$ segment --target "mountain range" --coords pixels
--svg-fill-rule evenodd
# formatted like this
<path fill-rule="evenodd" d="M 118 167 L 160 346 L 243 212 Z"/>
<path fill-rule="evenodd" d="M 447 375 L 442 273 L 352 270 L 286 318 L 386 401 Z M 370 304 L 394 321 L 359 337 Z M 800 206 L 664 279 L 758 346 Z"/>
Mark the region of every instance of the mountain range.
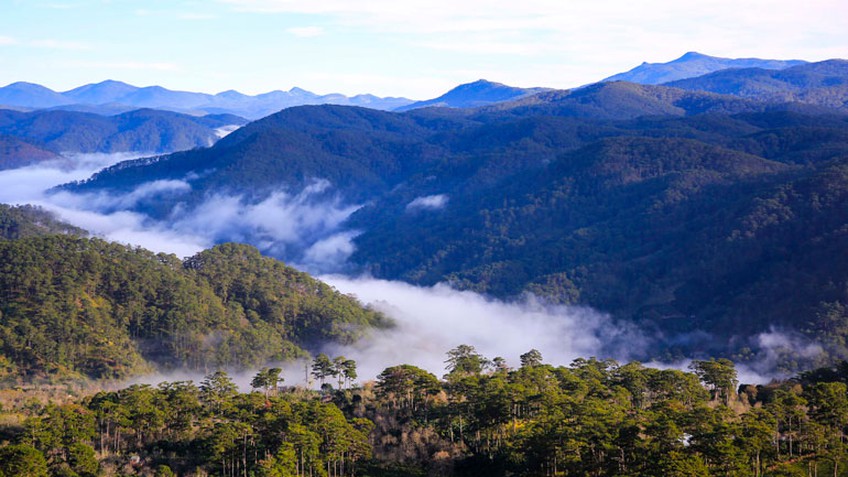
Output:
<path fill-rule="evenodd" d="M 98 83 L 81 86 L 65 92 L 57 92 L 37 84 L 18 82 L 0 88 L 0 107 L 29 110 L 36 109 L 58 109 L 110 115 L 118 114 L 141 108 L 161 109 L 197 115 L 216 114 L 232 114 L 251 119 L 258 119 L 285 108 L 302 105 L 332 104 L 367 107 L 373 109 L 402 111 L 431 106 L 470 108 L 513 100 L 545 91 L 550 88 L 518 88 L 484 80 L 463 84 L 436 98 L 421 101 L 392 97 L 381 98 L 367 93 L 350 97 L 339 94 L 319 95 L 297 87 L 287 91 L 279 90 L 252 96 L 230 90 L 213 95 L 202 93 L 169 90 L 160 86 L 139 87 L 118 81 L 108 80 Z M 601 82 L 624 81 L 642 84 L 659 84 L 703 75 L 726 69 L 755 68 L 778 70 L 806 63 L 798 60 L 727 59 L 691 52 L 669 63 L 643 64 L 629 71 L 606 78 Z"/>
<path fill-rule="evenodd" d="M 362 205 L 344 226 L 357 234 L 349 264 L 378 277 L 429 285 L 441 282 L 503 298 L 516 298 L 528 292 L 554 303 L 589 305 L 653 331 L 660 343 L 652 351 L 670 359 L 697 354 L 765 353 L 757 337 L 780 329 L 788 335 L 824 343 L 829 357 L 848 357 L 841 323 L 848 322 L 848 265 L 844 260 L 848 164 L 848 119 L 842 110 L 814 104 L 734 96 L 655 85 L 610 81 L 571 91 L 547 91 L 501 103 L 472 109 L 425 108 L 399 113 L 330 105 L 290 108 L 240 128 L 211 147 L 114 166 L 65 189 L 123 194 L 153 180 L 188 180 L 192 190 L 137 203 L 136 210 L 164 219 L 177 207 L 197 207 L 212 194 L 238 192 L 250 201 L 260 202 L 281 188 L 298 192 L 320 178 L 331 185 L 323 198 Z M 784 364 L 803 359 L 789 346 Z M 793 67 L 801 71 L 829 67 L 815 63 Z"/>
<path fill-rule="evenodd" d="M 351 241 L 340 269 L 423 285 L 443 282 L 503 299 L 517 299 L 530 293 L 548 303 L 592 306 L 647 331 L 654 343 L 645 359 L 722 355 L 745 359 L 765 356 L 791 369 L 806 361 L 848 358 L 848 265 L 845 261 L 848 185 L 848 123 L 845 60 L 789 65 L 784 69 L 734 68 L 662 85 L 610 80 L 571 90 L 521 89 L 480 80 L 398 112 L 340 105 L 293 106 L 245 125 L 212 144 L 186 145 L 181 152 L 117 164 L 82 182 L 61 186 L 65 191 L 117 196 L 133 194 L 132 209 L 161 224 L 198 212 L 211 198 L 238 197 L 238 208 L 254 207 L 280 197 L 295 197 L 316 214 L 326 204 L 349 215 L 332 238 Z M 166 136 L 160 120 L 213 128 L 238 119 L 145 110 L 111 116 L 50 110 L 0 113 L 0 148 L 45 157 L 73 146 L 101 150 Z M 302 237 L 296 246 L 277 247 L 271 238 L 216 225 L 215 242 L 247 241 L 290 263 L 299 263 L 323 237 Z M 148 195 L 133 193 L 153 181 L 176 181 L 185 186 Z M 824 354 L 804 354 L 808 341 L 821 344 Z M 128 88 L 112 83 L 113 97 L 127 94 Z M 81 88 L 74 93 L 81 102 L 95 93 Z M 765 336 L 776 335 L 787 344 L 777 348 Z M 86 127 L 108 132 L 92 138 Z"/>
<path fill-rule="evenodd" d="M 89 84 L 64 92 L 57 92 L 37 84 L 18 82 L 0 88 L 0 106 L 9 108 L 74 110 L 104 114 L 115 114 L 142 108 L 160 109 L 196 115 L 221 114 L 232 114 L 252 119 L 256 119 L 292 106 L 315 104 L 336 104 L 362 106 L 377 109 L 391 110 L 413 102 L 404 98 L 381 98 L 367 94 L 350 97 L 339 94 L 320 95 L 298 88 L 287 91 L 279 90 L 252 96 L 230 90 L 213 95 L 202 93 L 169 90 L 160 86 L 139 87 L 116 81 L 108 80 L 95 84 Z"/>

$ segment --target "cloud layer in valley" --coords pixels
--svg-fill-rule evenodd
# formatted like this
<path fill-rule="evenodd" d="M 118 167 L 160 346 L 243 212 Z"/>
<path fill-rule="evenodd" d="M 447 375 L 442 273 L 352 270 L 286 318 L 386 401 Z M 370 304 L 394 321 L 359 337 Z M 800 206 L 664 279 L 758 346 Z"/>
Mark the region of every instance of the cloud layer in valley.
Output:
<path fill-rule="evenodd" d="M 341 223 L 360 206 L 344 203 L 332 193 L 332 184 L 323 180 L 316 180 L 299 192 L 280 190 L 255 203 L 249 203 L 240 195 L 213 194 L 198 205 L 190 208 L 178 204 L 166 220 L 156 221 L 134 209 L 138 204 L 160 198 L 177 198 L 191 191 L 191 180 L 162 180 L 145 183 L 126 194 L 118 195 L 102 192 L 90 193 L 48 192 L 51 188 L 64 183 L 85 179 L 98 170 L 121 161 L 137 158 L 139 154 L 93 155 L 71 155 L 67 160 L 50 162 L 19 169 L 0 171 L 0 202 L 14 204 L 34 204 L 55 212 L 60 218 L 109 240 L 140 246 L 159 252 L 173 253 L 182 258 L 224 241 L 248 242 L 275 257 L 284 257 L 301 267 L 313 272 L 335 272 L 353 251 L 352 239 L 356 236 L 356 231 L 342 230 Z"/>
<path fill-rule="evenodd" d="M 356 279 L 340 276 L 323 276 L 323 280 L 345 293 L 351 294 L 394 319 L 397 327 L 377 333 L 352 345 L 327 349 L 328 354 L 345 356 L 356 360 L 363 376 L 374 376 L 389 366 L 406 363 L 419 366 L 440 376 L 444 373 L 445 352 L 461 344 L 473 345 L 486 358 L 503 357 L 511 366 L 517 366 L 519 356 L 531 349 L 540 350 L 546 362 L 559 365 L 569 365 L 576 357 L 594 357 L 627 360 L 643 352 L 649 341 L 636 327 L 615 322 L 608 316 L 587 308 L 544 305 L 530 298 L 522 302 L 510 303 L 488 299 L 476 293 L 455 290 L 445 285 L 418 287 L 404 283 L 365 278 Z"/>
<path fill-rule="evenodd" d="M 138 204 L 161 196 L 177 198 L 191 191 L 191 179 L 148 182 L 119 197 L 102 192 L 79 194 L 68 192 L 46 193 L 53 186 L 85 178 L 104 167 L 136 155 L 76 155 L 67 160 L 0 172 L 0 202 L 39 205 L 57 213 L 61 218 L 107 239 L 186 257 L 222 241 L 240 241 L 254 244 L 267 254 L 287 258 L 291 264 L 314 273 L 340 273 L 354 248 L 353 241 L 359 231 L 345 229 L 344 222 L 359 206 L 341 201 L 328 181 L 316 180 L 300 191 L 278 191 L 257 202 L 249 202 L 242 196 L 215 194 L 193 208 L 177 205 L 166 220 L 157 221 L 131 209 Z M 461 344 L 470 344 L 489 359 L 499 356 L 515 367 L 520 355 L 534 348 L 541 351 L 547 363 L 566 365 L 578 357 L 613 358 L 624 362 L 642 356 L 654 340 L 633 325 L 615 322 L 608 316 L 587 308 L 545 305 L 528 296 L 524 301 L 508 303 L 442 285 L 423 287 L 374 279 L 327 275 L 322 278 L 343 292 L 352 294 L 396 320 L 397 325 L 350 346 L 329 348 L 325 351 L 357 360 L 363 380 L 371 379 L 388 366 L 404 363 L 418 365 L 438 375 L 444 374 L 445 352 Z M 781 374 L 774 369 L 789 350 L 813 359 L 821 348 L 790 332 L 770 330 L 748 339 L 760 354 L 755 362 L 740 368 L 741 381 L 762 382 Z M 447 196 L 435 195 L 414 199 L 408 209 L 438 209 L 446 204 Z M 302 381 L 302 364 L 285 365 L 292 385 Z M 676 363 L 657 363 L 653 365 L 686 369 L 687 361 Z"/>

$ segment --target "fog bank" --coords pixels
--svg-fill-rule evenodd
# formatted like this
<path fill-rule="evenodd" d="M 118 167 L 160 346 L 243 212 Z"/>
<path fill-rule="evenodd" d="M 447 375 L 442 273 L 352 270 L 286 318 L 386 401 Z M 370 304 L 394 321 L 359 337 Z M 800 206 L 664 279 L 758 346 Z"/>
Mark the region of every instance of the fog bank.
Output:
<path fill-rule="evenodd" d="M 486 358 L 503 357 L 510 366 L 518 366 L 520 355 L 532 349 L 539 350 L 548 364 L 567 365 L 579 357 L 612 358 L 625 361 L 645 350 L 649 340 L 634 326 L 616 323 L 608 316 L 585 307 L 547 306 L 530 299 L 520 302 L 510 303 L 489 299 L 477 293 L 455 290 L 446 285 L 419 287 L 404 283 L 366 278 L 350 278 L 336 275 L 319 277 L 344 293 L 355 295 L 361 301 L 385 313 L 396 321 L 396 328 L 379 332 L 350 346 L 331 346 L 325 351 L 331 355 L 343 355 L 357 361 L 361 376 L 375 376 L 387 367 L 399 364 L 415 364 L 441 377 L 445 372 L 445 353 L 460 344 L 472 345 Z"/>

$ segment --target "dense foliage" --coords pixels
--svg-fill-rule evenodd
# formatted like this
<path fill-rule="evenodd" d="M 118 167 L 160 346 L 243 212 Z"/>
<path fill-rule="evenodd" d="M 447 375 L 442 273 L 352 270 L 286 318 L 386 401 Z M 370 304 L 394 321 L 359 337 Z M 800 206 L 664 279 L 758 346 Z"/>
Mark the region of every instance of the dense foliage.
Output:
<path fill-rule="evenodd" d="M 635 362 L 622 365 L 609 360 L 577 359 L 569 366 L 549 366 L 535 349 L 523 354 L 519 368 L 510 368 L 499 358 L 488 360 L 466 344 L 449 351 L 444 379 L 410 364 L 386 368 L 373 383 L 349 389 L 324 384 L 322 392 L 279 386 L 280 369 L 263 369 L 254 377 L 252 393 L 240 393 L 226 372 L 209 373 L 198 386 L 190 382 L 164 382 L 157 386 L 135 385 L 116 391 L 103 391 L 74 402 L 41 404 L 30 402 L 5 408 L 5 423 L 0 428 L 11 442 L 0 448 L 0 471 L 8 475 L 303 476 L 620 476 L 779 476 L 846 475 L 848 456 L 844 442 L 848 416 L 848 365 L 812 371 L 790 381 L 737 387 L 735 364 L 727 360 L 693 361 L 690 372 L 649 368 Z M 321 371 L 323 359 L 315 358 L 313 372 Z"/>
<path fill-rule="evenodd" d="M 50 375 L 116 379 L 155 367 L 201 370 L 218 367 L 240 368 L 299 356 L 319 343 L 354 340 L 369 327 L 387 325 L 382 315 L 363 308 L 355 299 L 341 294 L 322 283 L 275 260 L 261 256 L 254 247 L 226 243 L 181 261 L 177 257 L 102 241 L 63 235 L 49 235 L 0 242 L 0 369 L 6 379 Z"/>
<path fill-rule="evenodd" d="M 79 228 L 58 220 L 54 215 L 42 208 L 30 205 L 12 206 L 5 204 L 0 204 L 0 239 L 12 240 L 21 238 L 54 234 L 67 234 L 79 236 L 86 236 L 87 232 Z"/>

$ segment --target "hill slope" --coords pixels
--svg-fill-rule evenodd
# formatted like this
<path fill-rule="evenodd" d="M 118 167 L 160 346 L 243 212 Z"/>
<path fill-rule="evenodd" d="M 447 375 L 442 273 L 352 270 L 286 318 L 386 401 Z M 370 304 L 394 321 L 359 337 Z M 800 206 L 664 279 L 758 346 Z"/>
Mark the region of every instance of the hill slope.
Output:
<path fill-rule="evenodd" d="M 62 159 L 60 155 L 15 137 L 4 136 L 0 135 L 0 170 L 19 168 L 45 161 L 57 160 Z"/>
<path fill-rule="evenodd" d="M 82 237 L 87 235 L 86 231 L 56 219 L 51 213 L 39 207 L 30 205 L 18 206 L 12 206 L 5 204 L 0 204 L 0 239 L 14 240 L 20 238 L 59 234 L 68 234 Z"/>
<path fill-rule="evenodd" d="M 10 136 L 56 153 L 68 152 L 83 153 L 146 152 L 161 153 L 209 146 L 219 139 L 217 129 L 224 126 L 245 124 L 246 120 L 233 116 L 214 116 L 196 117 L 165 111 L 147 109 L 132 111 L 113 116 L 103 116 L 90 113 L 54 110 L 50 111 L 20 112 L 0 109 L 0 135 Z"/>
<path fill-rule="evenodd" d="M 180 262 L 176 257 L 92 239 L 61 235 L 47 235 L 0 241 L 0 315 L 0 357 L 6 377 L 27 376 L 83 376 L 93 378 L 122 378 L 157 368 L 204 371 L 210 368 L 259 366 L 271 360 L 292 358 L 329 341 L 351 341 L 372 326 L 386 326 L 384 318 L 309 276 L 272 259 L 263 257 L 252 247 L 233 244 L 220 245 Z"/>
<path fill-rule="evenodd" d="M 672 82 L 666 85 L 678 88 L 695 91 L 705 91 L 771 102 L 797 102 L 818 105 L 841 110 L 848 110 L 848 60 L 830 60 L 822 62 L 801 65 L 778 71 L 755 68 L 739 69 L 722 71 L 700 77 Z"/>
<path fill-rule="evenodd" d="M 457 86 L 446 93 L 436 98 L 428 100 L 415 102 L 395 109 L 397 111 L 404 111 L 427 107 L 472 108 L 512 100 L 542 92 L 549 88 L 518 88 L 488 81 L 482 79 L 477 81 Z"/>

